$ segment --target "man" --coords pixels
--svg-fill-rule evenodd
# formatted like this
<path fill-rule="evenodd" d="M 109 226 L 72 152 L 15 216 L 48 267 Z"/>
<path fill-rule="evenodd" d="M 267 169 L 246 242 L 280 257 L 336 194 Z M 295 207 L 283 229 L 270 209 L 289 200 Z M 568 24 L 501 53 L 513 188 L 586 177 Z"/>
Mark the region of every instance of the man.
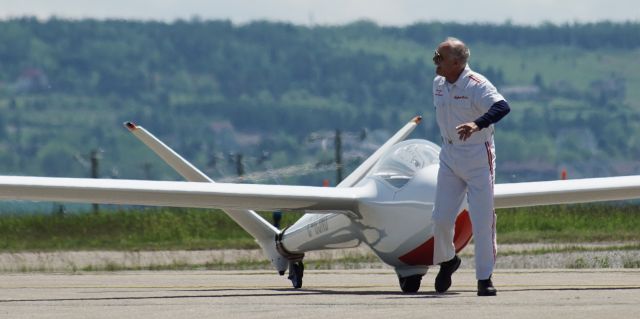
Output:
<path fill-rule="evenodd" d="M 470 54 L 469 50 L 463 42 L 455 38 L 448 38 L 437 47 L 433 60 L 436 66 L 436 76 L 433 83 L 433 94 L 437 121 L 443 140 L 440 156 L 440 166 L 438 174 L 436 196 L 432 218 L 434 227 L 434 264 L 440 264 L 440 270 L 435 281 L 435 291 L 442 293 L 447 291 L 451 285 L 451 276 L 459 266 L 462 260 L 456 255 L 453 242 L 455 221 L 465 196 L 467 196 L 472 224 L 475 247 L 476 275 L 479 296 L 495 296 L 497 292 L 492 283 L 491 277 L 495 263 L 496 251 L 496 237 L 493 193 L 495 156 L 493 138 L 493 124 L 497 122 L 510 111 L 508 104 L 491 83 L 481 75 L 471 70 L 467 64 Z"/>

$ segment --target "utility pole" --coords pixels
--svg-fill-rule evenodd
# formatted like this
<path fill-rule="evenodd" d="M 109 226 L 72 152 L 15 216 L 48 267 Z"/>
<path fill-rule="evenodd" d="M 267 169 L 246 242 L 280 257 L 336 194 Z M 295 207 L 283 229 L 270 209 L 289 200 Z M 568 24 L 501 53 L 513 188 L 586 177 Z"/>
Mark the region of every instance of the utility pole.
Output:
<path fill-rule="evenodd" d="M 99 154 L 98 156 L 99 151 L 94 149 L 90 152 L 91 170 L 91 177 L 94 178 L 98 178 L 98 172 L 99 158 Z"/>
<path fill-rule="evenodd" d="M 235 153 L 235 160 L 236 170 L 238 177 L 242 178 L 242 177 L 244 174 L 244 167 L 242 162 L 243 156 L 241 153 L 237 153 L 236 155 Z"/>
<path fill-rule="evenodd" d="M 89 155 L 89 161 L 88 163 L 85 156 L 81 156 L 76 153 L 75 158 L 82 166 L 90 168 L 90 174 L 91 178 L 99 178 L 99 166 L 100 154 L 101 150 L 97 149 L 92 149 Z M 93 213 L 98 213 L 99 209 L 99 205 L 93 202 L 92 209 Z"/>
<path fill-rule="evenodd" d="M 152 178 L 152 172 L 151 174 L 152 165 L 150 162 L 146 161 L 142 164 L 143 173 L 144 171 L 144 176 L 146 180 L 151 180 Z"/>
<path fill-rule="evenodd" d="M 98 178 L 99 176 L 98 170 L 99 160 L 99 151 L 95 149 L 93 150 L 92 150 L 90 154 L 91 168 L 91 177 L 94 178 Z M 99 205 L 95 203 L 92 204 L 93 214 L 97 214 L 99 210 Z"/>
<path fill-rule="evenodd" d="M 10 107 L 10 111 L 15 115 L 13 122 L 15 126 L 15 138 L 14 142 L 15 154 L 17 154 L 17 162 L 18 170 L 21 171 L 23 170 L 23 166 L 22 153 L 23 153 L 21 141 L 22 139 L 22 119 L 21 112 L 22 111 L 18 110 L 16 99 L 12 98 L 9 105 Z"/>
<path fill-rule="evenodd" d="M 335 151 L 334 160 L 336 167 L 336 185 L 340 183 L 343 179 L 344 173 L 344 166 L 342 154 L 342 147 L 343 137 L 348 139 L 357 138 L 362 141 L 366 138 L 367 134 L 366 129 L 362 129 L 360 133 L 357 134 L 349 132 L 344 133 L 344 137 L 341 129 L 336 129 L 334 135 L 334 149 Z M 331 137 L 323 134 L 314 133 L 306 140 L 309 142 L 320 140 L 325 140 Z"/>
<path fill-rule="evenodd" d="M 342 151 L 342 142 L 341 133 L 340 129 L 336 129 L 335 134 L 335 152 L 336 174 L 336 185 L 340 183 L 342 181 L 343 177 Z"/>

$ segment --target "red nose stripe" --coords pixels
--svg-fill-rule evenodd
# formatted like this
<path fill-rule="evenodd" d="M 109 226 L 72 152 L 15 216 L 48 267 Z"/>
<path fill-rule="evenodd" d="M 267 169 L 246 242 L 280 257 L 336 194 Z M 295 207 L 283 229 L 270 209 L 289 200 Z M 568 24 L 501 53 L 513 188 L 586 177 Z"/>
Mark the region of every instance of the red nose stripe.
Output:
<path fill-rule="evenodd" d="M 459 215 L 456 221 L 455 227 L 454 244 L 456 252 L 457 253 L 463 249 L 470 242 L 472 235 L 472 226 L 471 221 L 468 210 L 463 210 Z"/>
<path fill-rule="evenodd" d="M 434 240 L 432 236 L 427 241 L 408 253 L 398 258 L 406 264 L 411 265 L 433 265 Z"/>
<path fill-rule="evenodd" d="M 433 236 L 425 242 L 413 250 L 398 258 L 404 263 L 410 265 L 433 265 L 434 241 Z M 469 242 L 472 236 L 472 227 L 470 218 L 467 210 L 463 210 L 457 217 L 455 225 L 454 244 L 456 252 L 461 251 Z"/>

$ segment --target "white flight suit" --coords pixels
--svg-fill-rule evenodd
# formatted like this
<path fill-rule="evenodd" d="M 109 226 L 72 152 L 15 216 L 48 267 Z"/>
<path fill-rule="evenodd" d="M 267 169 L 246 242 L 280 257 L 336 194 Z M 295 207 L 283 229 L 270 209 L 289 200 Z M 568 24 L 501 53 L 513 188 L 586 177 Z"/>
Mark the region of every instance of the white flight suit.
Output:
<path fill-rule="evenodd" d="M 467 196 L 475 246 L 476 276 L 478 280 L 488 279 L 492 274 L 496 257 L 496 216 L 494 210 L 493 186 L 495 181 L 495 150 L 493 140 L 493 125 L 474 133 L 465 141 L 460 140 L 456 127 L 461 124 L 474 121 L 487 112 L 494 103 L 504 99 L 490 82 L 481 75 L 472 71 L 467 65 L 455 83 L 448 83 L 444 77 L 436 76 L 433 83 L 433 95 L 437 121 L 443 140 L 440 156 L 440 166 L 437 179 L 437 189 L 432 217 L 434 234 L 434 265 L 454 258 L 455 248 L 453 242 L 456 216 L 460 212 L 465 195 Z"/>

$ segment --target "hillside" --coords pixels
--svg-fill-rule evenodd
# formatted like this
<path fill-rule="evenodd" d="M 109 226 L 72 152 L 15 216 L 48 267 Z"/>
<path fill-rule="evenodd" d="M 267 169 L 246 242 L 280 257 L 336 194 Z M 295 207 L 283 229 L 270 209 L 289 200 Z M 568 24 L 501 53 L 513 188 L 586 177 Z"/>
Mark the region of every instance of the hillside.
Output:
<path fill-rule="evenodd" d="M 576 178 L 640 173 L 640 65 L 640 24 L 619 24 L 607 23 L 528 27 L 508 25 L 473 25 L 426 23 L 400 28 L 380 27 L 366 20 L 343 26 L 308 27 L 264 22 L 234 25 L 227 21 L 179 21 L 174 23 L 82 20 L 78 21 L 22 19 L 0 21 L 0 174 L 63 176 L 88 176 L 87 162 L 90 151 L 100 149 L 100 173 L 101 177 L 179 179 L 120 126 L 129 119 L 146 127 L 216 179 L 236 175 L 232 154 L 243 154 L 245 173 L 305 163 L 330 162 L 333 155 L 332 136 L 336 128 L 345 133 L 344 147 L 348 171 L 394 131 L 416 114 L 425 115 L 425 122 L 411 137 L 439 140 L 432 116 L 431 83 L 434 71 L 431 61 L 433 48 L 449 34 L 465 40 L 472 49 L 471 67 L 489 77 L 510 101 L 513 111 L 498 127 L 498 181 L 519 181 L 556 178 L 564 167 Z M 319 170 L 309 169 L 309 174 L 273 177 L 266 182 L 318 184 L 326 177 L 335 185 L 335 175 L 329 169 Z M 308 138 L 318 131 L 326 140 Z M 366 128 L 366 139 L 362 141 L 356 137 Z"/>

